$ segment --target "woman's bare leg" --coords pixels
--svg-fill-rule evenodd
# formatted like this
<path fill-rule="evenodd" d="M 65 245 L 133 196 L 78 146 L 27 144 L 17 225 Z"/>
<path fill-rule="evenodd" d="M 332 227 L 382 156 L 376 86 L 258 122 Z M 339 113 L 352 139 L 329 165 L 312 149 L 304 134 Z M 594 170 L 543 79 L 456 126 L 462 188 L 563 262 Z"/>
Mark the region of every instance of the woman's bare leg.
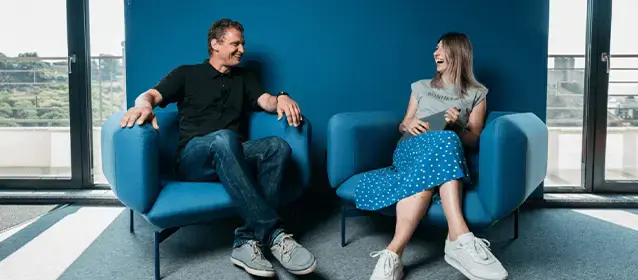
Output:
<path fill-rule="evenodd" d="M 462 183 L 458 180 L 453 180 L 440 185 L 439 192 L 441 197 L 443 209 L 448 223 L 448 240 L 453 241 L 461 235 L 469 232 L 469 230 L 463 215 L 461 204 L 461 193 Z"/>
<path fill-rule="evenodd" d="M 433 189 L 424 191 L 403 199 L 398 202 L 396 206 L 396 225 L 394 237 L 388 246 L 387 249 L 401 256 L 416 227 L 426 212 L 431 201 L 433 193 Z"/>
<path fill-rule="evenodd" d="M 451 265 L 470 279 L 507 279 L 508 274 L 498 259 L 493 255 L 489 249 L 489 245 L 482 240 L 475 237 L 469 230 L 461 210 L 461 189 L 462 183 L 457 180 L 453 180 L 444 184 L 439 188 L 444 211 L 448 224 L 448 240 L 445 246 L 445 261 Z"/>

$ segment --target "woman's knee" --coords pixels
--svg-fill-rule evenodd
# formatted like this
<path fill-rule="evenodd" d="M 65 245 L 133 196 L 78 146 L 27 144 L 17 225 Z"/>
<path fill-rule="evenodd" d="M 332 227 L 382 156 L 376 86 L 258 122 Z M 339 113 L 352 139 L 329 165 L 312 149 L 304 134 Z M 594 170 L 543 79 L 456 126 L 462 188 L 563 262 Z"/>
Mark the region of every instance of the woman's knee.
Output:
<path fill-rule="evenodd" d="M 462 145 L 462 143 L 459 137 L 455 132 L 447 130 L 448 131 L 443 131 L 441 137 L 444 143 L 451 145 Z"/>
<path fill-rule="evenodd" d="M 410 198 L 415 199 L 417 199 L 429 202 L 429 201 L 432 197 L 434 192 L 434 189 L 428 189 L 417 193 L 411 196 Z"/>
<path fill-rule="evenodd" d="M 439 188 L 441 191 L 450 190 L 457 190 L 461 188 L 462 184 L 463 183 L 459 180 L 451 180 L 439 186 Z"/>

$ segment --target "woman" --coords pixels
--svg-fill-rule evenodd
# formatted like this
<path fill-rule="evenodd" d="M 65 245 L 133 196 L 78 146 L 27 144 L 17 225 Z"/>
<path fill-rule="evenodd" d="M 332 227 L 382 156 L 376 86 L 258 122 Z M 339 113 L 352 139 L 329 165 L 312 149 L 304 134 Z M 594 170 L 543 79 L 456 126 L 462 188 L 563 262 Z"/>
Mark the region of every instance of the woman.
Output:
<path fill-rule="evenodd" d="M 475 79 L 473 72 L 472 46 L 468 38 L 461 33 L 448 33 L 441 37 L 434 53 L 437 71 L 433 79 L 420 80 L 412 84 L 412 91 L 406 115 L 399 128 L 401 132 L 408 132 L 414 136 L 400 142 L 394 153 L 393 166 L 368 172 L 363 176 L 356 189 L 356 204 L 359 209 L 375 211 L 396 204 L 397 221 L 394 238 L 385 250 L 372 253 L 373 257 L 380 257 L 370 279 L 400 280 L 403 275 L 401 256 L 416 227 L 429 207 L 430 202 L 441 203 L 448 223 L 448 235 L 445 244 L 445 261 L 471 279 L 506 279 L 508 274 L 500 263 L 490 252 L 487 241 L 477 238 L 470 232 L 462 214 L 461 205 L 462 181 L 470 179 L 463 149 L 476 149 L 485 119 L 487 89 Z M 446 110 L 445 117 L 448 129 L 441 131 L 428 131 L 429 125 L 419 119 Z"/>

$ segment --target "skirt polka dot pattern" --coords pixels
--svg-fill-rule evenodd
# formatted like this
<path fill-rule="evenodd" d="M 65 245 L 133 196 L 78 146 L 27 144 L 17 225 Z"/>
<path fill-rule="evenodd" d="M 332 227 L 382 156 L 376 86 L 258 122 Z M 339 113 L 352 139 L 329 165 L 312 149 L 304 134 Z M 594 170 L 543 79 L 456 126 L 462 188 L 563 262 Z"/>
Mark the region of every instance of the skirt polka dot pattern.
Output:
<path fill-rule="evenodd" d="M 437 187 L 446 182 L 453 180 L 469 180 L 469 174 L 463 148 L 459 138 L 453 131 L 434 131 L 421 134 L 404 140 L 398 144 L 393 155 L 393 165 L 388 167 L 369 171 L 363 174 L 355 189 L 355 197 L 356 207 L 363 210 L 375 211 L 392 205 L 405 198 L 425 190 Z M 437 193 L 433 199 L 436 204 L 440 201 Z"/>

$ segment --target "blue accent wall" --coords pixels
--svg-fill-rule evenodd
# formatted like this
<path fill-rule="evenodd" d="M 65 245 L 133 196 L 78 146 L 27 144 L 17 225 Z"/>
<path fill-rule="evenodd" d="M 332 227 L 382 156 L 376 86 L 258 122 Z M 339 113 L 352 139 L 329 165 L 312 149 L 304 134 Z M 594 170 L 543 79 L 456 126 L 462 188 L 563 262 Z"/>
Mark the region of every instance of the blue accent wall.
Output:
<path fill-rule="evenodd" d="M 311 1 L 285 0 L 270 1 L 150 0 L 127 0 L 125 5 L 126 29 L 126 52 L 128 105 L 132 106 L 137 95 L 152 86 L 171 69 L 181 64 L 202 62 L 207 56 L 207 29 L 217 19 L 226 17 L 241 21 L 245 28 L 245 37 L 247 41 L 245 61 L 257 62 L 266 88 L 269 92 L 288 91 L 300 105 L 302 111 L 313 123 L 313 156 L 317 168 L 323 166 L 327 120 L 335 113 L 347 111 L 370 110 L 392 110 L 403 115 L 408 102 L 411 81 L 432 77 L 435 69 L 433 54 L 437 40 L 444 32 L 457 31 L 467 33 L 474 45 L 475 71 L 478 79 L 490 89 L 488 96 L 488 109 L 536 113 L 544 121 L 546 114 L 546 96 L 549 0 L 520 1 L 504 0 L 481 1 L 469 0 L 426 1 L 420 0 L 387 1 L 375 0 L 333 0 Z"/>

